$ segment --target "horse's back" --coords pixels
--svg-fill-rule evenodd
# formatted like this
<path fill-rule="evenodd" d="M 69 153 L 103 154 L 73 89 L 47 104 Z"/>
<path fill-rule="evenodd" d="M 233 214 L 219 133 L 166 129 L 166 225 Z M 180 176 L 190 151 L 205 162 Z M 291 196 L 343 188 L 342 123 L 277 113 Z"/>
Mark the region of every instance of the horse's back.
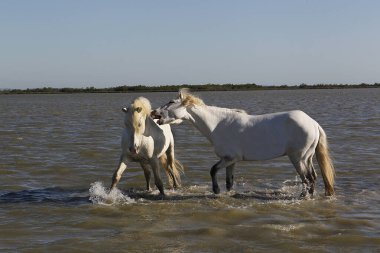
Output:
<path fill-rule="evenodd" d="M 316 122 L 308 115 L 304 112 L 300 110 L 294 110 L 290 111 L 282 112 L 259 115 L 250 115 L 250 121 L 253 125 L 258 126 L 262 126 L 271 129 L 280 129 L 289 130 L 292 128 L 299 128 L 307 130 L 308 129 L 315 126 Z"/>
<path fill-rule="evenodd" d="M 318 123 L 308 115 L 304 112 L 299 110 L 294 110 L 285 112 L 277 113 L 270 115 L 271 120 L 268 120 L 268 124 L 272 126 L 272 131 L 276 132 L 275 136 L 278 144 L 281 148 L 283 155 L 288 155 L 291 153 L 302 153 L 319 140 L 319 136 Z"/>
<path fill-rule="evenodd" d="M 299 135 L 303 135 L 305 139 L 306 138 L 314 138 L 317 131 L 319 133 L 318 129 L 319 125 L 316 121 L 307 114 L 302 111 L 298 110 L 294 110 L 296 111 L 290 111 L 288 112 L 288 116 L 289 118 L 287 123 L 290 131 L 291 131 L 290 134 Z"/>
<path fill-rule="evenodd" d="M 314 141 L 315 137 L 316 122 L 304 112 L 296 110 L 296 111 L 281 112 L 261 115 L 242 115 L 240 120 L 231 126 L 228 135 L 224 134 L 224 147 L 220 147 L 220 153 L 229 152 L 227 153 L 235 152 L 240 153 L 241 159 L 246 160 L 264 160 L 286 155 L 291 150 L 300 149 L 305 146 L 310 142 Z M 221 142 L 220 138 L 217 142 Z"/>

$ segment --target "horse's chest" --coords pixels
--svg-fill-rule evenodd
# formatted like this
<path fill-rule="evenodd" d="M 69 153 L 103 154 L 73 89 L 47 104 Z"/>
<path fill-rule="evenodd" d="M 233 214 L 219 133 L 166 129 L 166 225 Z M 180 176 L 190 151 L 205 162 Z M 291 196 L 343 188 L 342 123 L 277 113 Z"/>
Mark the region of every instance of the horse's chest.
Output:
<path fill-rule="evenodd" d="M 150 159 L 145 153 L 140 151 L 138 154 L 134 154 L 128 153 L 127 156 L 128 159 L 134 162 L 138 162 L 147 161 Z"/>
<path fill-rule="evenodd" d="M 137 154 L 127 153 L 127 157 L 132 161 L 139 162 L 143 161 L 147 161 L 152 158 L 153 154 L 152 148 L 151 146 L 153 145 L 145 145 L 143 144 L 140 148 L 139 152 Z"/>

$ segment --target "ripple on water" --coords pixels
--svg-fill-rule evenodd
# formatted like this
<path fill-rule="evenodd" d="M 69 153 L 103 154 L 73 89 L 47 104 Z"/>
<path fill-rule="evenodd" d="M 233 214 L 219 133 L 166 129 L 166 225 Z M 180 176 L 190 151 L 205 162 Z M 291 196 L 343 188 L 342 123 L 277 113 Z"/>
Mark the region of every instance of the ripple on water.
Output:
<path fill-rule="evenodd" d="M 1 149 L 0 176 L 0 252 L 57 252 L 69 251 L 150 252 L 154 251 L 175 252 L 378 252 L 380 248 L 379 183 L 380 108 L 378 104 L 380 89 L 336 90 L 221 92 L 203 92 L 199 94 L 207 104 L 225 107 L 242 108 L 254 114 L 297 109 L 305 111 L 322 125 L 328 136 L 337 174 L 336 181 L 337 198 L 324 198 L 323 193 L 323 182 L 319 168 L 315 198 L 299 200 L 302 187 L 299 180 L 294 180 L 295 171 L 287 158 L 261 162 L 239 162 L 236 169 L 234 191 L 226 193 L 223 170 L 218 173 L 221 194 L 215 196 L 212 191 L 209 170 L 217 160 L 212 147 L 200 133 L 188 123 L 173 127 L 176 157 L 185 165 L 186 173 L 183 177 L 183 188 L 175 190 L 166 189 L 166 198 L 161 198 L 157 190 L 150 192 L 144 190 L 144 176 L 139 164 L 129 164 L 118 190 L 110 191 L 101 182 L 109 182 L 120 152 L 120 133 L 123 125 L 120 108 L 141 95 L 147 97 L 155 108 L 175 97 L 175 93 L 46 95 L 1 96 L 0 104 L 0 143 Z"/>

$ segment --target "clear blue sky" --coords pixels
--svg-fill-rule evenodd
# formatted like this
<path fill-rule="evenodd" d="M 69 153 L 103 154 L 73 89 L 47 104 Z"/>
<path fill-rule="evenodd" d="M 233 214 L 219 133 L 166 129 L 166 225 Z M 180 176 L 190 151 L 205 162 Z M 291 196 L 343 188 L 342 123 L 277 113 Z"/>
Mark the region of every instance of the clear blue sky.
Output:
<path fill-rule="evenodd" d="M 263 85 L 334 83 L 369 83 L 380 82 L 380 1 L 322 0 L 295 0 L 227 1 L 220 0 L 124 1 L 66 0 L 59 1 L 47 0 L 0 0 L 0 88 L 71 87 L 106 87 L 141 84 L 150 85 L 173 84 L 233 83 L 255 83 Z"/>

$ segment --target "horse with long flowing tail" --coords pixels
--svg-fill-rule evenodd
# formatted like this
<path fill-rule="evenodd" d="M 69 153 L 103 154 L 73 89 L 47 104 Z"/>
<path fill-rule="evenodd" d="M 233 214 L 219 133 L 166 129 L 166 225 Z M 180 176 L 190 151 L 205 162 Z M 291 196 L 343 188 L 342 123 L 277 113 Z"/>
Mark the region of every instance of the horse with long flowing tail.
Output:
<path fill-rule="evenodd" d="M 180 175 L 183 171 L 183 167 L 179 161 L 175 159 L 174 148 L 174 140 L 170 125 L 159 125 L 150 117 L 151 111 L 151 106 L 149 100 L 143 97 L 139 97 L 128 107 L 121 109 L 124 113 L 124 121 L 125 127 L 123 131 L 121 145 L 122 149 L 119 164 L 113 175 L 111 190 L 117 185 L 123 173 L 127 167 L 127 162 L 132 161 L 140 163 L 145 175 L 146 183 L 146 190 L 150 190 L 151 169 L 153 171 L 155 183 L 161 194 L 164 195 L 164 189 L 160 174 L 160 163 L 165 170 L 170 187 L 176 188 L 181 186 L 181 179 Z"/>
<path fill-rule="evenodd" d="M 304 112 L 298 110 L 260 115 L 248 115 L 244 110 L 230 109 L 206 105 L 201 99 L 189 93 L 185 88 L 179 91 L 179 97 L 153 111 L 152 115 L 159 119 L 158 124 L 164 124 L 178 122 L 178 120 L 188 120 L 213 144 L 216 155 L 221 159 L 211 168 L 212 187 L 215 194 L 220 192 L 216 175 L 220 169 L 226 168 L 226 187 L 228 191 L 232 188 L 235 163 L 242 160 L 266 160 L 287 155 L 298 173 L 304 186 L 301 196 L 314 193 L 315 184 L 317 176 L 313 164 L 313 156 L 316 155 L 325 186 L 325 195 L 330 196 L 334 194 L 334 184 L 335 170 L 329 154 L 327 139 L 325 132 L 319 124 Z"/>

